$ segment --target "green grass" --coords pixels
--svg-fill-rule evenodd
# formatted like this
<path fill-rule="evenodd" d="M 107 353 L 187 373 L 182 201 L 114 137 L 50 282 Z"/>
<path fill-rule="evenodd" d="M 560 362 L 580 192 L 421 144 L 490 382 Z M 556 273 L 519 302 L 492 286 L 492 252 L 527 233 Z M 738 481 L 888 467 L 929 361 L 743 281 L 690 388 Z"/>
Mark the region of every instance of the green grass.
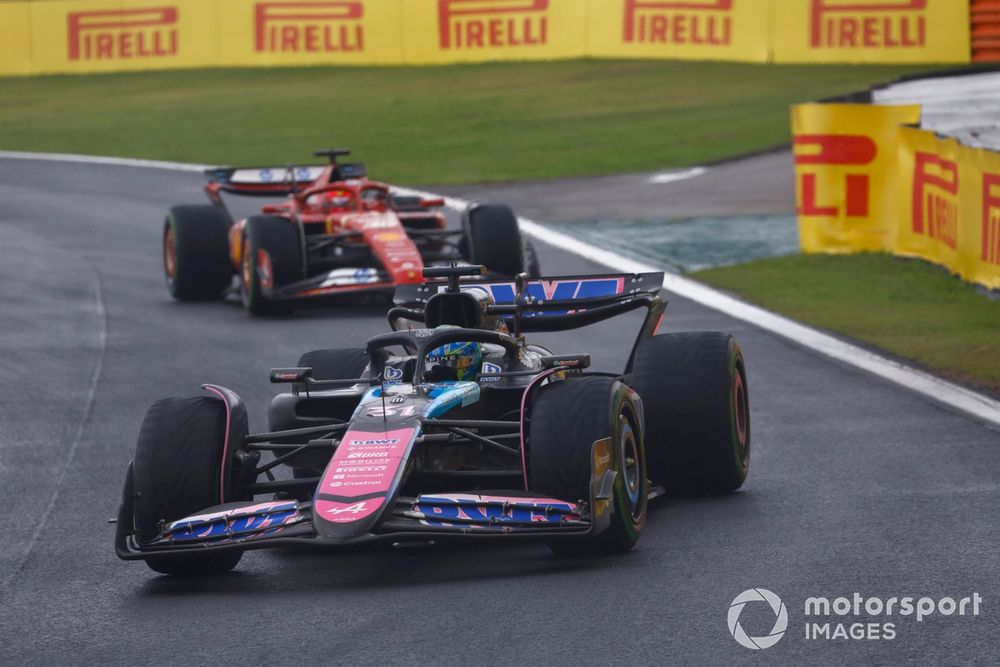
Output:
<path fill-rule="evenodd" d="M 789 140 L 789 105 L 864 88 L 922 68 L 883 66 L 784 66 L 723 63 L 583 60 L 577 61 L 419 67 L 338 67 L 202 70 L 0 79 L 0 149 L 69 152 L 223 164 L 284 163 L 307 160 L 314 148 L 347 144 L 376 178 L 410 184 L 520 180 L 644 170 L 698 164 L 785 142 Z"/>
<path fill-rule="evenodd" d="M 995 391 L 1000 390 L 1000 303 L 977 293 L 974 288 L 929 263 L 869 253 L 852 255 L 800 255 L 755 261 L 740 265 L 703 270 L 692 275 L 697 279 L 738 294 L 751 301 L 799 320 L 876 346 L 957 380 Z"/>

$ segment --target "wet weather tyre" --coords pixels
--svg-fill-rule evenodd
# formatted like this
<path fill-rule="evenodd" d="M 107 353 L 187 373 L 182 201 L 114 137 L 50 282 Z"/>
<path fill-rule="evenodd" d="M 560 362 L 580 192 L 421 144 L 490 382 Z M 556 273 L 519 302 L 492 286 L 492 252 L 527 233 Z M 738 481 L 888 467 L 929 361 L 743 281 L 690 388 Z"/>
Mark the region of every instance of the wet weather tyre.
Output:
<path fill-rule="evenodd" d="M 746 478 L 750 461 L 750 416 L 745 364 L 739 345 L 731 335 L 718 332 L 684 332 L 655 336 L 641 342 L 636 352 L 632 381 L 643 402 L 646 426 L 646 452 L 651 479 L 673 493 L 704 495 L 730 492 L 740 487 Z"/>
<path fill-rule="evenodd" d="M 359 378 L 368 366 L 369 358 L 366 350 L 361 348 L 317 349 L 304 353 L 299 359 L 298 366 L 312 368 L 312 378 L 319 380 L 326 380 Z M 321 451 L 315 454 L 308 452 L 300 456 L 289 464 L 295 479 L 311 478 L 322 475 L 325 466 L 329 459 L 329 454 Z M 326 416 L 334 420 L 349 421 L 355 406 L 349 403 L 341 403 L 335 408 L 329 407 L 324 410 Z M 270 423 L 271 430 L 281 430 L 287 428 L 296 428 L 300 424 L 283 422 L 272 413 Z M 307 490 L 299 499 L 305 501 L 311 499 L 311 490 Z M 288 416 L 287 410 L 279 413 Z M 305 425 L 318 425 L 314 422 Z"/>
<path fill-rule="evenodd" d="M 287 315 L 295 309 L 291 302 L 275 300 L 266 294 L 268 287 L 276 289 L 302 278 L 302 243 L 297 225 L 284 218 L 268 216 L 256 216 L 248 219 L 243 230 L 243 244 L 241 256 L 241 294 L 244 307 L 253 315 Z"/>
<path fill-rule="evenodd" d="M 141 428 L 133 461 L 135 498 L 134 509 L 134 526 L 140 543 L 147 543 L 159 535 L 161 523 L 176 520 L 222 503 L 221 474 L 223 457 L 231 457 L 232 452 L 225 452 L 227 420 L 225 405 L 220 399 L 212 397 L 162 399 L 148 410 Z M 157 572 L 175 575 L 219 574 L 231 570 L 240 560 L 243 551 L 234 550 L 206 554 L 157 556 L 146 560 L 148 566 Z"/>
<path fill-rule="evenodd" d="M 541 272 L 540 263 L 534 245 L 529 241 L 525 241 L 524 250 L 524 257 L 525 271 L 528 273 L 529 277 L 536 278 L 542 276 Z"/>
<path fill-rule="evenodd" d="M 367 366 L 369 359 L 366 349 L 358 348 L 345 348 L 341 349 L 325 349 L 306 352 L 299 359 L 298 366 L 312 368 L 312 378 L 319 380 L 325 380 L 359 378 Z"/>
<path fill-rule="evenodd" d="M 525 271 L 524 245 L 521 234 L 518 221 L 512 210 L 507 205 L 478 205 L 469 209 L 464 222 L 467 240 L 468 260 L 473 264 L 484 265 L 490 275 L 513 276 Z"/>
<path fill-rule="evenodd" d="M 221 208 L 209 205 L 184 205 L 172 207 L 168 212 L 163 227 L 163 259 L 167 290 L 173 298 L 181 301 L 218 299 L 231 282 L 233 271 L 229 255 L 228 241 L 229 219 Z"/>
<path fill-rule="evenodd" d="M 529 486 L 533 492 L 562 500 L 589 502 L 593 443 L 599 439 L 612 438 L 612 448 L 618 474 L 615 483 L 610 526 L 593 538 L 553 541 L 549 546 L 557 555 L 570 556 L 629 552 L 637 541 L 645 522 L 648 499 L 648 485 L 641 433 L 634 405 L 615 396 L 615 380 L 609 377 L 583 376 L 554 383 L 541 389 L 532 403 L 528 445 Z M 624 452 L 632 460 L 626 466 Z"/>

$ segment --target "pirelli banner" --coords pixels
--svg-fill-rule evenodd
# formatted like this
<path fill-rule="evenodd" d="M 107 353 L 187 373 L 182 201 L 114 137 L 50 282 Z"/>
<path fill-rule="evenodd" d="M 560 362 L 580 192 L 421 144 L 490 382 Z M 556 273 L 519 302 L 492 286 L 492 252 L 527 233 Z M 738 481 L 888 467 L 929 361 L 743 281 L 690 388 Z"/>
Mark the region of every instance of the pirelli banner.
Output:
<path fill-rule="evenodd" d="M 944 266 L 962 278 L 1000 290 L 1000 153 L 961 145 L 956 141 L 913 126 L 919 122 L 919 106 L 831 105 L 813 104 L 793 108 L 796 185 L 800 242 L 803 251 L 839 253 L 880 250 L 903 256 L 918 257 Z"/>
<path fill-rule="evenodd" d="M 919 62 L 964 63 L 970 61 L 968 0 L 22 0 L 0 0 L 0 75 L 257 65 L 446 63 L 522 59 L 542 60 L 581 57 L 689 59 L 759 62 Z"/>

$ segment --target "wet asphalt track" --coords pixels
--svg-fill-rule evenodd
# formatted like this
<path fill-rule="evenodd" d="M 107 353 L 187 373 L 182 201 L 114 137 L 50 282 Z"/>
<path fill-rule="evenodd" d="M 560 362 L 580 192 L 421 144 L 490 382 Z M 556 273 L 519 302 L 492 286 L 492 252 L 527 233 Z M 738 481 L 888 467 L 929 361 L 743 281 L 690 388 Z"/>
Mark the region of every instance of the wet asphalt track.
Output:
<path fill-rule="evenodd" d="M 246 555 L 235 575 L 188 582 L 155 576 L 141 564 L 116 560 L 109 525 L 143 412 L 158 397 L 196 392 L 199 382 L 210 381 L 234 387 L 249 403 L 252 428 L 264 429 L 268 367 L 293 363 L 304 349 L 354 344 L 385 329 L 382 307 L 353 304 L 281 320 L 249 319 L 236 304 L 175 304 L 162 286 L 158 240 L 163 211 L 169 204 L 201 200 L 199 175 L 157 170 L 0 160 L 0 524 L 0 663 L 239 663 L 616 664 L 833 663 L 862 662 L 995 663 L 1000 645 L 1000 433 L 851 368 L 845 368 L 700 306 L 673 298 L 666 321 L 673 330 L 720 329 L 737 334 L 749 362 L 754 446 L 751 475 L 743 491 L 723 498 L 679 500 L 656 504 L 638 549 L 624 557 L 580 562 L 556 560 L 544 546 L 387 550 L 340 554 L 257 552 Z M 979 618 L 882 619 L 897 621 L 896 640 L 804 640 L 803 600 L 810 595 L 848 596 L 856 591 L 869 596 L 965 596 L 977 591 L 985 598 Z M 735 644 L 726 627 L 726 610 L 736 594 L 750 587 L 770 588 L 789 605 L 789 633 L 771 649 L 753 652 Z M 601 367 L 621 366 L 635 321 L 627 319 L 544 340 L 563 352 L 591 351 Z M 541 246 L 542 267 L 551 274 L 600 270 L 555 248 Z M 741 620 L 750 635 L 766 634 L 774 619 L 749 606 Z"/>

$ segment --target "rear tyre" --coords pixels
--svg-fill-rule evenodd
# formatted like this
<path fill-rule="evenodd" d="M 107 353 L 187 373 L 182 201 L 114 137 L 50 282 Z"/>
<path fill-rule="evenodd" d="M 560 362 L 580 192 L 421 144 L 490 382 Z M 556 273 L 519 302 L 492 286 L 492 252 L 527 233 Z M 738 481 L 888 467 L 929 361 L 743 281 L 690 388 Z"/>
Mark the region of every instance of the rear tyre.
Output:
<path fill-rule="evenodd" d="M 551 542 L 550 547 L 555 553 L 566 556 L 623 553 L 633 548 L 645 523 L 648 500 L 648 485 L 641 434 L 634 405 L 628 400 L 619 400 L 613 394 L 615 381 L 610 377 L 585 376 L 557 382 L 541 389 L 532 405 L 529 435 L 529 485 L 532 491 L 555 498 L 572 501 L 589 501 L 592 469 L 592 447 L 595 441 L 610 437 L 618 474 L 613 495 L 614 509 L 609 527 L 590 541 L 570 540 Z"/>
<path fill-rule="evenodd" d="M 491 275 L 513 276 L 525 271 L 524 245 L 520 231 L 518 221 L 512 210 L 507 205 L 477 205 L 468 210 L 464 221 L 468 252 L 468 259 L 471 263 L 485 266 Z"/>
<path fill-rule="evenodd" d="M 227 420 L 225 404 L 215 397 L 167 398 L 157 402 L 149 409 L 142 425 L 133 462 L 135 491 L 134 524 L 140 543 L 148 542 L 157 537 L 162 522 L 170 522 L 219 504 L 223 501 L 222 486 L 223 457 L 227 467 L 231 464 L 233 450 L 225 451 Z M 157 572 L 175 575 L 217 574 L 231 570 L 240 560 L 243 551 L 234 550 L 221 552 L 191 555 L 165 555 L 147 559 L 147 565 Z M 226 501 L 247 498 L 241 494 L 241 498 L 227 497 Z M 245 420 L 242 425 L 242 435 L 246 434 Z"/>
<path fill-rule="evenodd" d="M 740 348 L 731 335 L 717 332 L 686 332 L 655 336 L 642 342 L 636 352 L 633 375 L 633 385 L 643 401 L 646 425 L 647 456 L 651 479 L 662 484 L 671 492 L 699 494 L 718 494 L 733 491 L 742 485 L 747 476 L 750 460 L 750 416 L 745 365 Z"/>
<path fill-rule="evenodd" d="M 358 378 L 368 365 L 369 360 L 366 349 L 361 348 L 345 348 L 341 349 L 325 349 L 306 352 L 299 358 L 298 366 L 313 368 L 312 377 L 319 380 L 345 379 Z"/>
<path fill-rule="evenodd" d="M 536 278 L 542 276 L 540 265 L 535 248 L 530 241 L 525 241 L 524 250 L 524 255 L 525 271 L 528 273 L 529 277 Z"/>
<path fill-rule="evenodd" d="M 301 356 L 298 363 L 299 367 L 309 367 L 313 369 L 312 377 L 319 380 L 359 378 L 367 367 L 369 360 L 366 350 L 361 348 L 344 348 L 315 350 L 307 352 Z M 325 451 L 303 453 L 290 465 L 294 478 L 301 479 L 320 476 L 330 457 Z M 349 421 L 357 404 L 345 402 L 336 406 L 327 406 L 324 410 L 324 415 L 334 420 Z M 299 499 L 305 501 L 312 497 L 312 489 L 307 489 Z M 276 424 L 270 423 L 272 430 L 287 428 L 292 425 Z M 303 425 L 313 426 L 323 422 L 311 422 Z"/>
<path fill-rule="evenodd" d="M 248 219 L 244 227 L 241 266 L 241 294 L 244 307 L 254 315 L 287 315 L 294 311 L 294 303 L 272 299 L 267 292 L 302 278 L 302 248 L 298 229 L 294 223 L 284 218 L 268 216 L 256 216 Z"/>
<path fill-rule="evenodd" d="M 163 227 L 163 257 L 165 277 L 168 291 L 173 298 L 179 301 L 217 299 L 230 284 L 233 273 L 230 261 L 228 243 L 229 219 L 221 208 L 209 205 L 185 205 L 172 207 L 168 212 Z"/>

